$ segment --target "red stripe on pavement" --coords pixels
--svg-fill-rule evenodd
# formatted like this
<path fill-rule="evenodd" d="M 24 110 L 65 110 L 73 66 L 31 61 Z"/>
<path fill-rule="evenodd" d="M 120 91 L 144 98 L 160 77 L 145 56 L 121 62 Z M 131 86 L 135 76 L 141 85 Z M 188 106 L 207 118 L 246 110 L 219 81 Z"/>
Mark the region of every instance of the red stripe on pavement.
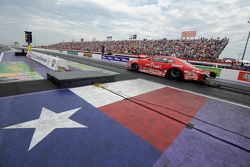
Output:
<path fill-rule="evenodd" d="M 206 102 L 207 98 L 193 94 L 169 88 L 165 88 L 147 93 L 131 98 L 131 100 L 135 101 L 145 106 L 145 107 L 132 102 L 128 100 L 124 100 L 108 105 L 101 107 L 99 109 L 121 124 L 145 140 L 153 145 L 160 150 L 163 151 L 169 146 L 185 126 L 169 118 L 149 109 L 149 107 L 159 112 L 184 122 L 187 123 L 191 121 L 192 117 L 187 117 L 177 113 L 172 110 L 175 110 L 193 116 L 197 113 L 204 103 Z"/>

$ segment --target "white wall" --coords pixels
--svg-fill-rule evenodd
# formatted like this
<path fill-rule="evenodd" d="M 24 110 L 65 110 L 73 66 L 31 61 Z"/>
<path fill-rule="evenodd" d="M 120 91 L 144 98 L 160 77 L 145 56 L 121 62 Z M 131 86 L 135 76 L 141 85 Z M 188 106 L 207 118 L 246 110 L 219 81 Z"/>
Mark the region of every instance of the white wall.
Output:
<path fill-rule="evenodd" d="M 238 77 L 239 71 L 237 70 L 226 69 L 222 69 L 221 71 L 220 78 L 230 80 L 235 80 L 236 81 Z"/>
<path fill-rule="evenodd" d="M 69 70 L 68 66 L 67 65 L 67 61 L 63 59 L 46 54 L 36 52 L 32 51 L 34 52 L 27 52 L 27 55 L 26 56 L 31 59 L 35 61 L 40 63 L 41 64 L 54 71 L 59 71 L 60 68 L 63 68 L 65 70 Z"/>

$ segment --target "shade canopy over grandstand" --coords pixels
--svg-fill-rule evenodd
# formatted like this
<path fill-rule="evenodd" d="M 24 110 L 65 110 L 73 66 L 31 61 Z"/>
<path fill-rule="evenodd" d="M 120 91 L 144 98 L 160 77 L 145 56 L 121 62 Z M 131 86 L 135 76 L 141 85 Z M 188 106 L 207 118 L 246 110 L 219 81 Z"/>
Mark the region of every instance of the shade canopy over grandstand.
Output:
<path fill-rule="evenodd" d="M 212 61 L 217 59 L 221 53 L 228 43 L 228 38 L 224 38 L 220 39 L 220 38 L 213 39 L 199 38 L 201 39 L 185 40 L 168 40 L 164 39 L 160 40 L 132 40 L 110 41 L 103 41 L 81 42 L 66 42 L 54 44 L 48 46 L 49 49 L 66 50 L 76 50 L 97 52 L 101 52 L 102 46 L 105 46 L 106 53 L 127 54 L 133 54 L 137 55 L 141 54 L 148 55 L 166 55 L 173 56 L 181 58 L 185 58 L 201 60 L 207 60 Z"/>

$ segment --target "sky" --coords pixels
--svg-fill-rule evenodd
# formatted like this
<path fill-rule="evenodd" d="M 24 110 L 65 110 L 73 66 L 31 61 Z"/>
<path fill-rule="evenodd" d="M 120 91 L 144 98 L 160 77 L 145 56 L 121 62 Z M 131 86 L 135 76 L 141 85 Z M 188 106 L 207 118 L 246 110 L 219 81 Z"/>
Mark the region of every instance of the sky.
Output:
<path fill-rule="evenodd" d="M 24 31 L 32 31 L 33 37 L 33 45 L 46 45 L 65 41 L 80 41 L 81 37 L 86 41 L 91 41 L 94 37 L 98 40 L 106 40 L 108 36 L 112 36 L 114 40 L 123 40 L 128 39 L 130 35 L 137 34 L 138 39 L 160 39 L 164 38 L 171 39 L 180 39 L 180 35 L 182 31 L 191 30 L 197 31 L 197 37 L 214 38 L 221 37 L 219 38 L 229 37 L 229 43 L 219 58 L 228 57 L 239 59 L 242 56 L 250 26 L 247 22 L 250 16 L 250 0 L 0 0 L 0 44 L 12 44 L 16 41 L 21 44 L 25 44 L 24 37 Z M 250 60 L 250 41 L 245 55 L 245 59 Z"/>

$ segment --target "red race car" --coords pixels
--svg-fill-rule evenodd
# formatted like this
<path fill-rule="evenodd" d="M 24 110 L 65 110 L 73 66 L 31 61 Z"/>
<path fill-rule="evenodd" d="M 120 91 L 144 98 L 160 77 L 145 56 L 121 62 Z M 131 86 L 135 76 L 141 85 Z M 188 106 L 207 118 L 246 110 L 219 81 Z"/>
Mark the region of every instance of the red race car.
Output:
<path fill-rule="evenodd" d="M 174 79 L 178 79 L 202 81 L 206 79 L 207 78 L 215 78 L 216 74 L 213 72 L 211 72 L 203 70 L 197 68 L 191 64 L 184 60 L 173 57 L 165 56 L 160 56 L 148 57 L 144 56 L 146 57 L 139 57 L 139 58 L 135 60 L 131 60 L 127 62 L 127 69 L 130 69 L 134 71 L 139 71 L 151 74 L 169 78 Z"/>

